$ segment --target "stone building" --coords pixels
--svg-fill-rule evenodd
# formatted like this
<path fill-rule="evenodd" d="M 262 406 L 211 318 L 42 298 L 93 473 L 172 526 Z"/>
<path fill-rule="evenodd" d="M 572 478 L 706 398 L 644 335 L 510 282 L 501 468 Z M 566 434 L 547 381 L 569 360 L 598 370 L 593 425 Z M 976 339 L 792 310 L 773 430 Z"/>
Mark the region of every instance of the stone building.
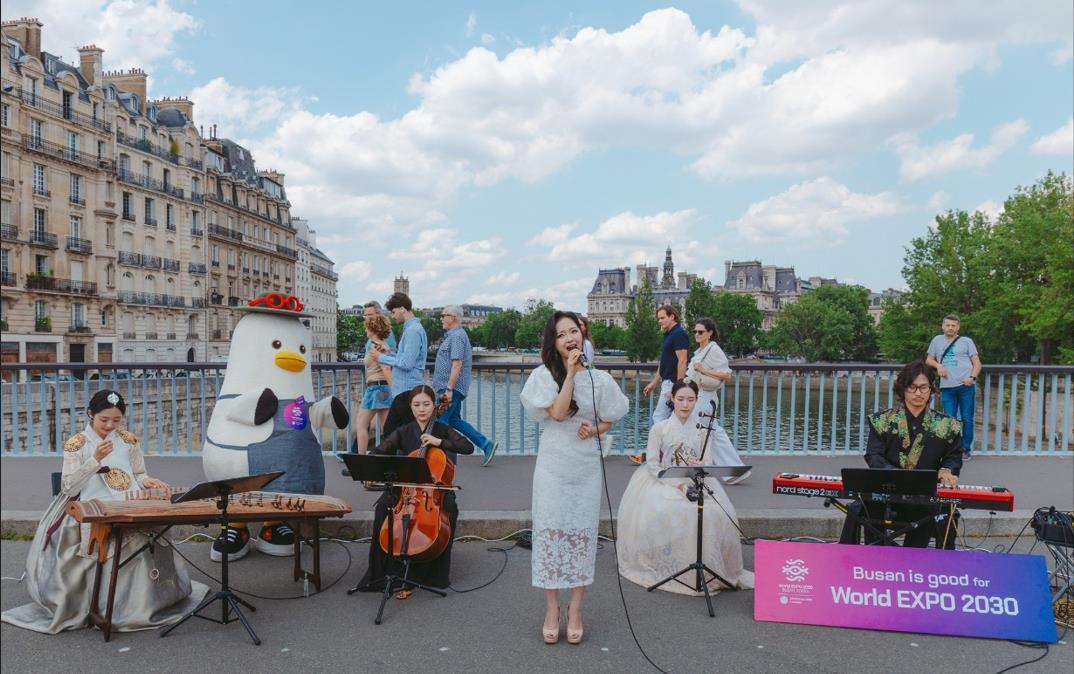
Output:
<path fill-rule="evenodd" d="M 735 261 L 727 260 L 725 264 L 725 282 L 722 290 L 750 295 L 755 301 L 763 316 L 762 329 L 767 330 L 774 326 L 775 317 L 782 307 L 797 300 L 803 291 L 808 290 L 808 284 L 797 278 L 794 267 L 779 267 L 771 265 L 763 265 L 759 260 L 745 261 Z"/>
<path fill-rule="evenodd" d="M 332 260 L 316 246 L 316 232 L 310 231 L 310 294 L 306 309 L 314 316 L 311 322 L 311 328 L 313 343 L 313 360 L 319 362 L 334 362 L 337 358 L 336 354 L 337 288 L 338 275 L 334 272 Z"/>
<path fill-rule="evenodd" d="M 587 298 L 587 316 L 590 320 L 625 328 L 627 310 L 637 291 L 637 285 L 631 286 L 630 267 L 601 269 Z M 683 271 L 676 275 L 671 248 L 667 247 L 663 267 L 636 265 L 638 284 L 647 279 L 652 290 L 656 306 L 667 304 L 683 306 L 691 288 L 699 276 Z"/>
<path fill-rule="evenodd" d="M 408 278 L 404 276 L 400 271 L 400 275 L 393 280 L 393 293 L 402 293 L 410 297 L 410 284 Z"/>
<path fill-rule="evenodd" d="M 203 138 L 194 123 L 194 102 L 183 98 L 147 99 L 147 75 L 143 70 L 105 71 L 103 49 L 90 45 L 80 48 L 77 68 L 42 50 L 42 23 L 25 18 L 0 24 L 0 75 L 3 79 L 0 190 L 0 278 L 2 282 L 0 358 L 9 362 L 199 361 L 226 357 L 237 306 L 269 290 L 294 293 L 297 245 L 282 173 L 257 170 L 248 150 L 226 139 Z"/>
<path fill-rule="evenodd" d="M 875 325 L 879 325 L 880 320 L 884 313 L 883 305 L 885 300 L 890 299 L 897 302 L 901 302 L 905 294 L 903 291 L 897 290 L 892 288 L 888 288 L 879 293 L 870 291 L 868 311 L 873 320 Z"/>

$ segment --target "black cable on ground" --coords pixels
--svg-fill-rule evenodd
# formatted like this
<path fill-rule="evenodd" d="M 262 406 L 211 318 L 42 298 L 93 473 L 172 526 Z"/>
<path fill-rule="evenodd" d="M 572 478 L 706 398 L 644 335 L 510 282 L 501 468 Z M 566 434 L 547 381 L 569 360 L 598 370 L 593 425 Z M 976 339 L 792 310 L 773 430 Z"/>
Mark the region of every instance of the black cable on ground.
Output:
<path fill-rule="evenodd" d="M 615 559 L 615 572 L 620 598 L 630 633 L 638 649 L 647 662 L 655 669 L 663 674 L 670 674 L 654 662 L 646 652 L 636 634 L 632 623 L 623 588 L 621 575 L 619 571 L 619 562 L 617 548 L 617 537 L 615 529 L 615 514 L 612 507 L 605 464 L 605 460 L 599 428 L 600 421 L 597 409 L 595 390 L 595 381 L 591 369 L 587 369 L 591 385 L 592 404 L 594 413 L 595 427 L 604 489 L 609 509 L 609 521 L 612 534 L 611 538 Z"/>
<path fill-rule="evenodd" d="M 347 554 L 347 565 L 341 574 L 330 583 L 310 595 L 304 594 L 278 597 L 266 596 L 247 591 L 241 590 L 233 586 L 229 589 L 236 593 L 259 599 L 275 601 L 281 601 L 299 599 L 326 592 L 343 578 L 349 571 L 352 565 L 352 557 L 350 551 L 343 542 L 332 539 L 327 540 L 338 544 Z M 172 549 L 193 568 L 216 583 L 220 583 L 222 581 L 194 563 L 175 546 L 170 539 L 164 537 Z"/>
<path fill-rule="evenodd" d="M 509 560 L 508 551 L 518 546 L 517 542 L 509 548 L 497 547 L 489 547 L 486 551 L 493 552 L 500 552 L 504 554 L 503 564 L 500 569 L 493 578 L 485 583 L 472 588 L 464 589 L 460 590 L 449 584 L 447 588 L 459 594 L 471 592 L 482 589 L 490 585 L 500 578 L 500 577 L 506 569 Z"/>

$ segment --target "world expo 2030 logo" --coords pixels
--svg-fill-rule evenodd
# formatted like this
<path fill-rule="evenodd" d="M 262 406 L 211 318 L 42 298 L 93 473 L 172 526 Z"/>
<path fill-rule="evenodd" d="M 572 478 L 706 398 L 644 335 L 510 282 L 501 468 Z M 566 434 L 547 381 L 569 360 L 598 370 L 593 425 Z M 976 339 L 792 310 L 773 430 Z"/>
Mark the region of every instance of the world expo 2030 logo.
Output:
<path fill-rule="evenodd" d="M 804 580 L 810 571 L 805 565 L 804 560 L 800 559 L 790 559 L 785 561 L 784 565 L 780 570 L 785 576 L 786 580 L 790 582 L 798 582 Z"/>

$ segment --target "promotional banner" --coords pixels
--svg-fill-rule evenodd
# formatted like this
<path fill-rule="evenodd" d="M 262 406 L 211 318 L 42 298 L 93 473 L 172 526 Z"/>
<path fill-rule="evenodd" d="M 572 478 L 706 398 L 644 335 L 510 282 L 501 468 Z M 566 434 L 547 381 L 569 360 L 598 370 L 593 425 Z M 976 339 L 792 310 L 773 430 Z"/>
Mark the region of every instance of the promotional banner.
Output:
<path fill-rule="evenodd" d="M 1023 640 L 1055 643 L 1057 636 L 1049 591 L 1046 563 L 1042 556 L 894 547 L 787 542 L 758 540 L 755 545 L 755 568 L 756 582 L 754 616 L 756 620 L 870 629 Z"/>

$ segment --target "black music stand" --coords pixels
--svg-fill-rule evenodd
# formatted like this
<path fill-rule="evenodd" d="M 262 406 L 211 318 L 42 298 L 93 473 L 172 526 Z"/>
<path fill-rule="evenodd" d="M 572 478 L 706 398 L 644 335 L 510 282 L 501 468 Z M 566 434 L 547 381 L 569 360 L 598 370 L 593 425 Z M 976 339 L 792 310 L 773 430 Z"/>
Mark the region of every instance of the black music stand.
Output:
<path fill-rule="evenodd" d="M 389 503 L 387 516 L 388 530 L 388 558 L 387 571 L 384 576 L 384 589 L 374 623 L 380 626 L 386 604 L 391 594 L 398 589 L 416 588 L 425 590 L 441 597 L 447 597 L 447 592 L 410 580 L 409 575 L 412 558 L 406 553 L 409 542 L 409 515 L 403 515 L 404 529 L 400 555 L 394 555 L 394 522 L 395 506 L 398 496 L 396 488 L 410 486 L 437 488 L 425 458 L 406 456 L 366 454 L 347 454 L 342 456 L 353 480 L 384 484 Z M 379 545 L 379 531 L 373 530 L 370 546 Z M 391 572 L 396 563 L 403 566 L 402 575 Z M 346 591 L 349 596 L 359 590 L 359 585 Z"/>
<path fill-rule="evenodd" d="M 877 537 L 867 545 L 896 546 L 895 539 L 934 520 L 935 512 L 913 521 L 896 522 L 890 496 L 913 496 L 936 497 L 937 481 L 937 471 L 925 469 L 899 469 L 843 468 L 841 474 L 844 491 L 853 495 L 855 499 L 863 504 L 864 518 L 834 498 L 826 498 L 826 505 L 833 505 L 853 521 Z M 875 520 L 869 516 L 865 506 L 866 500 L 883 504 L 884 512 L 881 520 Z M 876 527 L 878 521 L 882 526 Z"/>
<path fill-rule="evenodd" d="M 257 611 L 253 605 L 240 598 L 230 590 L 228 573 L 229 557 L 225 550 L 221 562 L 221 587 L 219 591 L 203 599 L 199 605 L 176 623 L 161 628 L 159 636 L 164 637 L 194 616 L 220 624 L 228 624 L 237 618 L 245 628 L 255 645 L 260 645 L 261 641 L 241 610 L 239 604 L 253 611 Z M 259 490 L 277 478 L 283 475 L 284 471 L 273 472 L 224 480 L 199 483 L 186 492 L 174 495 L 171 499 L 172 503 L 179 503 L 203 499 L 216 499 L 217 507 L 220 511 L 220 536 L 226 537 L 228 521 L 227 510 L 230 497 L 235 494 Z M 217 601 L 221 601 L 221 619 L 212 618 L 199 613 Z M 235 616 L 230 615 L 233 610 Z"/>
<path fill-rule="evenodd" d="M 661 478 L 690 478 L 693 482 L 693 486 L 687 489 L 686 497 L 689 501 L 697 503 L 696 557 L 695 562 L 646 588 L 650 592 L 669 582 L 674 581 L 696 592 L 704 592 L 709 616 L 715 617 L 708 584 L 716 579 L 729 589 L 737 590 L 731 583 L 704 564 L 703 551 L 704 494 L 708 490 L 703 481 L 708 477 L 725 477 L 738 476 L 751 469 L 751 466 L 678 466 L 664 469 L 657 476 Z M 693 587 L 678 578 L 691 571 L 695 572 L 695 581 Z M 711 574 L 712 578 L 705 578 L 706 573 Z"/>

